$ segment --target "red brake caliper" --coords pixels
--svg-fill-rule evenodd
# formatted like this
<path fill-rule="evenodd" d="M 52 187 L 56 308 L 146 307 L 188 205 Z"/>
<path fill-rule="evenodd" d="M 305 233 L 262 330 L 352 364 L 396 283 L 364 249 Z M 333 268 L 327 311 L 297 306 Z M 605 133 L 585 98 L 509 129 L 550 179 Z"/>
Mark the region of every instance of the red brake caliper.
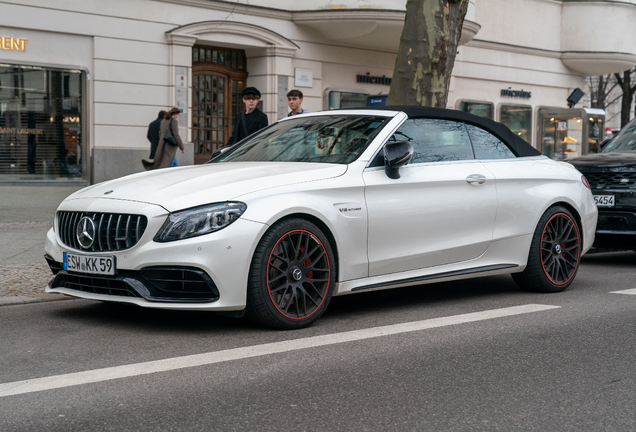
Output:
<path fill-rule="evenodd" d="M 303 266 L 308 267 L 311 263 L 312 262 L 310 257 L 308 257 L 304 263 L 303 261 Z M 312 279 L 313 277 L 313 271 L 307 271 L 305 275 L 307 278 Z M 304 253 L 304 246 L 301 246 L 300 245 L 299 250 L 301 254 Z"/>

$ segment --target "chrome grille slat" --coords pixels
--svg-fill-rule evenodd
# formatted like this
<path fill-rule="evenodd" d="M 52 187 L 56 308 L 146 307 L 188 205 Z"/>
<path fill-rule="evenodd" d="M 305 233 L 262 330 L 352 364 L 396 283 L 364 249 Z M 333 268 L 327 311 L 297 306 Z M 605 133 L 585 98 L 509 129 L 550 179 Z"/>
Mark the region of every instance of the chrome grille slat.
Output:
<path fill-rule="evenodd" d="M 97 230 L 98 246 L 100 250 L 103 250 L 102 239 L 102 235 L 103 223 L 104 215 L 103 213 L 100 217 Z"/>
<path fill-rule="evenodd" d="M 79 245 L 75 235 L 77 228 L 78 223 L 81 217 L 81 213 L 75 213 L 72 219 L 71 224 L 71 230 L 69 234 L 72 243 L 71 246 L 76 249 L 79 249 Z"/>
<path fill-rule="evenodd" d="M 103 213 L 70 212 L 64 211 L 57 212 L 57 222 L 59 230 L 59 238 L 62 243 L 71 248 L 82 251 L 91 252 L 104 252 L 124 250 L 132 247 L 136 245 L 142 237 L 147 225 L 147 218 L 142 215 Z M 85 215 L 94 221 L 96 230 L 94 243 L 89 249 L 82 249 L 77 238 L 76 232 L 79 222 Z"/>
<path fill-rule="evenodd" d="M 106 231 L 106 235 L 108 247 L 108 250 L 113 250 L 113 249 L 111 245 L 111 234 L 110 236 L 111 230 L 111 225 L 113 216 L 112 213 L 109 217 Z"/>
<path fill-rule="evenodd" d="M 63 212 L 58 212 L 57 214 L 58 222 L 57 233 L 59 237 L 60 240 L 64 243 L 65 243 L 64 233 L 66 233 L 65 225 L 67 216 L 67 213 Z"/>
<path fill-rule="evenodd" d="M 65 232 L 65 242 L 67 245 L 71 245 L 71 240 L 69 236 L 72 230 L 71 225 L 72 214 L 67 214 L 65 220 L 66 231 Z"/>
<path fill-rule="evenodd" d="M 135 233 L 135 239 L 134 243 L 137 243 L 139 240 L 140 224 L 142 217 L 138 215 L 137 219 Z"/>
<path fill-rule="evenodd" d="M 97 231 L 95 234 L 95 240 L 92 245 L 90 250 L 94 252 L 98 250 L 98 239 L 97 241 L 99 231 L 97 229 Z M 93 214 L 88 216 L 95 222 L 98 214 L 94 213 Z"/>
<path fill-rule="evenodd" d="M 120 231 L 120 227 L 122 216 L 123 215 L 119 215 L 117 219 L 117 222 L 115 230 L 115 236 L 116 246 L 119 250 L 120 249 L 119 244 L 119 242 L 121 238 L 119 233 Z"/>
<path fill-rule="evenodd" d="M 126 223 L 125 233 L 126 241 L 125 239 L 126 247 L 127 248 L 131 247 L 130 244 L 130 223 L 132 216 L 130 215 L 128 215 Z"/>

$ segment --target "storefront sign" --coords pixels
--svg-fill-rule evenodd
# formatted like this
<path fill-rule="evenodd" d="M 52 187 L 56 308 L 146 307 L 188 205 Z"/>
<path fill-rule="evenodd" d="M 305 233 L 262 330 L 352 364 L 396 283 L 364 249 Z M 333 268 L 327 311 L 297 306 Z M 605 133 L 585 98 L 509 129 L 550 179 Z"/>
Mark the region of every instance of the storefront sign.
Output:
<path fill-rule="evenodd" d="M 392 78 L 384 76 L 386 75 L 381 76 L 372 76 L 368 73 L 365 75 L 356 75 L 356 83 L 364 83 L 384 85 L 391 85 Z"/>
<path fill-rule="evenodd" d="M 15 38 L 9 37 L 4 37 L 0 36 L 0 49 L 4 50 L 8 50 L 25 51 L 27 43 L 28 43 L 28 39 Z"/>
<path fill-rule="evenodd" d="M 502 89 L 501 92 L 501 96 L 515 97 L 520 98 L 527 98 L 527 99 L 531 98 L 531 92 L 526 92 L 522 89 L 523 90 L 512 90 L 510 86 L 508 89 Z"/>
<path fill-rule="evenodd" d="M 44 134 L 43 129 L 23 128 L 14 128 L 0 127 L 0 133 L 15 134 L 23 134 L 27 135 L 31 134 L 34 135 L 42 135 Z"/>

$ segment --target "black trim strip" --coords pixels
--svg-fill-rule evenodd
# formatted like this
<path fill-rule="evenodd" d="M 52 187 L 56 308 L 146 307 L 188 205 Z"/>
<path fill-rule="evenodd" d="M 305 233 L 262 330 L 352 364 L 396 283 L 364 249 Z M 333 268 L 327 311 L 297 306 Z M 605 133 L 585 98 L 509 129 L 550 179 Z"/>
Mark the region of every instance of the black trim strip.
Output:
<path fill-rule="evenodd" d="M 477 267 L 461 270 L 445 272 L 429 275 L 397 280 L 358 287 L 352 289 L 351 292 L 370 289 L 402 284 L 413 283 L 429 280 L 439 279 L 449 277 L 478 273 L 509 268 L 519 267 L 517 264 L 501 264 L 497 265 L 493 265 Z"/>

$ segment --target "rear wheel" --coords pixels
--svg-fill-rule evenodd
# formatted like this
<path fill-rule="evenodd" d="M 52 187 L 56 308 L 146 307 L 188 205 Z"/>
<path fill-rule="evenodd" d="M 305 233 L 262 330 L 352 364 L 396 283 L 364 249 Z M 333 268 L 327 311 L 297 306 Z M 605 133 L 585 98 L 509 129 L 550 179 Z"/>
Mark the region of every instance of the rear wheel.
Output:
<path fill-rule="evenodd" d="M 577 223 L 569 211 L 562 206 L 556 206 L 547 210 L 539 221 L 533 237 L 526 268 L 523 272 L 512 275 L 516 283 L 526 290 L 551 293 L 565 290 L 572 282 L 577 272 L 580 261 L 581 245 L 581 239 Z"/>
<path fill-rule="evenodd" d="M 257 247 L 251 264 L 247 295 L 247 317 L 257 324 L 282 329 L 294 329 L 309 326 L 321 316 L 329 303 L 335 282 L 335 263 L 332 251 L 327 238 L 317 226 L 303 219 L 288 219 L 275 224 L 263 237 Z"/>

